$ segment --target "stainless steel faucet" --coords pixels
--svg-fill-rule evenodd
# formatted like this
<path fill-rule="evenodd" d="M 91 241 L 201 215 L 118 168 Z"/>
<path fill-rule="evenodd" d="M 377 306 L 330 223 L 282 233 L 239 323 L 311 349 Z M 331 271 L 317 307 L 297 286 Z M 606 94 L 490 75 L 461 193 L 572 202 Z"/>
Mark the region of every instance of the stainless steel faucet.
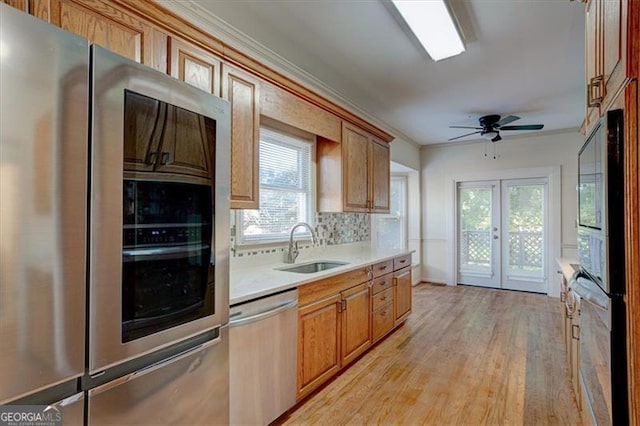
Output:
<path fill-rule="evenodd" d="M 317 238 L 315 232 L 310 225 L 304 222 L 301 222 L 294 224 L 290 231 L 289 240 L 289 246 L 287 251 L 285 251 L 285 263 L 293 264 L 299 253 L 298 246 L 298 241 L 294 242 L 293 237 L 294 231 L 299 227 L 305 227 L 309 230 L 311 234 L 312 244 L 317 245 Z"/>

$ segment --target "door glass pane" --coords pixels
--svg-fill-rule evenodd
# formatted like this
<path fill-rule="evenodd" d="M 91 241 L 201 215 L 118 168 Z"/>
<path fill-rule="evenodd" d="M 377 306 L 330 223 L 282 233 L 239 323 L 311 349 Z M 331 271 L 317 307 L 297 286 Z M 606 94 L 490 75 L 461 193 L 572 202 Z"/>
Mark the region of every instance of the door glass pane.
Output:
<path fill-rule="evenodd" d="M 507 275 L 511 278 L 519 277 L 526 278 L 543 278 L 544 240 L 544 185 L 518 185 L 508 186 L 507 197 L 508 250 L 505 254 L 507 258 Z"/>
<path fill-rule="evenodd" d="M 492 268 L 491 220 L 492 216 L 492 188 L 466 188 L 460 187 L 459 192 L 459 263 L 461 272 L 491 274 Z"/>

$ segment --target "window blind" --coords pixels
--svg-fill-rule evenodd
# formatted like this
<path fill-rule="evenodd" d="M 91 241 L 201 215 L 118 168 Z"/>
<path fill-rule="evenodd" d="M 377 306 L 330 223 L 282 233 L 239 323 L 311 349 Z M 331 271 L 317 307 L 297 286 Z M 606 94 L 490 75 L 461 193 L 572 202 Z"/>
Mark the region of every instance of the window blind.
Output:
<path fill-rule="evenodd" d="M 296 223 L 301 221 L 310 222 L 312 214 L 312 190 L 311 177 L 312 151 L 313 143 L 268 129 L 261 128 L 259 156 L 260 162 L 259 178 L 260 192 L 260 210 L 244 210 L 242 214 L 242 236 L 244 241 L 269 240 L 286 238 L 291 227 Z"/>

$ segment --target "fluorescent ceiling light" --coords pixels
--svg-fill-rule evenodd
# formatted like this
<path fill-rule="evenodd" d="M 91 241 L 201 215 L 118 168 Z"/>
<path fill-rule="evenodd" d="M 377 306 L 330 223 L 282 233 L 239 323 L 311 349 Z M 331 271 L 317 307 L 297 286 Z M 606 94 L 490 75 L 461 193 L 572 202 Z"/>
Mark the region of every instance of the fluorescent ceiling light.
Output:
<path fill-rule="evenodd" d="M 455 23 L 444 0 L 391 0 L 397 9 L 420 42 L 434 61 L 438 61 L 464 52 L 465 48 Z"/>

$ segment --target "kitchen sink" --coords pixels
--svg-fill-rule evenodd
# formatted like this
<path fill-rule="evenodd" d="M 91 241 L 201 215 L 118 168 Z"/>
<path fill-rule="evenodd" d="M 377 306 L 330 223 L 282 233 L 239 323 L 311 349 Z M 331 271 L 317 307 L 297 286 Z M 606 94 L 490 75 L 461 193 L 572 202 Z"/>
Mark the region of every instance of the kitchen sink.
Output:
<path fill-rule="evenodd" d="M 320 272 L 342 266 L 349 264 L 348 262 L 334 261 L 317 261 L 308 263 L 290 266 L 279 268 L 277 270 L 289 272 L 300 273 L 307 274 Z"/>

